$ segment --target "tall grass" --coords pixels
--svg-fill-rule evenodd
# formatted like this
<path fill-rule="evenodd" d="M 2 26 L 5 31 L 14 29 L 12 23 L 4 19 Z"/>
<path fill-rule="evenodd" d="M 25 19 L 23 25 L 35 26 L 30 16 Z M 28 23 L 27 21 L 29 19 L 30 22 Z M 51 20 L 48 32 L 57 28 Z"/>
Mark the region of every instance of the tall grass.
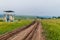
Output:
<path fill-rule="evenodd" d="M 0 22 L 0 35 L 5 33 L 8 32 L 9 32 L 15 29 L 25 26 L 31 23 L 33 21 L 31 20 L 21 20 L 17 22 Z"/>
<path fill-rule="evenodd" d="M 46 40 L 60 40 L 60 19 L 43 19 L 45 20 L 41 20 L 44 31 L 44 35 L 46 36 Z"/>

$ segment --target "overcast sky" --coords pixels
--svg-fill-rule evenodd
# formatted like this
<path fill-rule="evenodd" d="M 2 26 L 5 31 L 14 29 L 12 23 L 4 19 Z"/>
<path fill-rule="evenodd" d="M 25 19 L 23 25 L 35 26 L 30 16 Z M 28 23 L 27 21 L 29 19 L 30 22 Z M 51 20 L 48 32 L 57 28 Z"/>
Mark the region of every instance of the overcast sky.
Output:
<path fill-rule="evenodd" d="M 3 10 L 4 11 L 7 10 L 11 10 L 15 11 L 15 14 L 20 15 L 29 15 L 42 16 L 60 16 L 60 0 L 0 0 L 0 14 L 4 14 Z"/>

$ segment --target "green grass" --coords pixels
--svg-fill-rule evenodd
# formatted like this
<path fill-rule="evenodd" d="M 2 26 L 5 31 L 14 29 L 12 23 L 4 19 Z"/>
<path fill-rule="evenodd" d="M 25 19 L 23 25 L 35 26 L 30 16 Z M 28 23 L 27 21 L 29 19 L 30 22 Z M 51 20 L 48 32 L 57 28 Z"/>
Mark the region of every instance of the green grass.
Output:
<path fill-rule="evenodd" d="M 5 33 L 9 32 L 16 29 L 27 25 L 31 23 L 33 21 L 31 20 L 20 20 L 22 21 L 14 22 L 0 22 L 0 35 L 4 34 Z"/>
<path fill-rule="evenodd" d="M 41 20 L 44 31 L 44 35 L 46 36 L 46 40 L 60 40 L 60 19 L 43 19 L 45 20 Z"/>

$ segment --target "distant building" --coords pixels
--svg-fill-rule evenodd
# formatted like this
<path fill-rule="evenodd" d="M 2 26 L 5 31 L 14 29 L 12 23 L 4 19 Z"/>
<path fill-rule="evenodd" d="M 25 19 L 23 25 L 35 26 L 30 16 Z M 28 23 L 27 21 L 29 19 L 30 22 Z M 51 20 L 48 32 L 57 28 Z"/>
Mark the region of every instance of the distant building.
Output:
<path fill-rule="evenodd" d="M 3 11 L 5 12 L 4 17 L 4 21 L 9 22 L 13 22 L 14 20 L 14 13 L 13 15 L 14 11 Z"/>

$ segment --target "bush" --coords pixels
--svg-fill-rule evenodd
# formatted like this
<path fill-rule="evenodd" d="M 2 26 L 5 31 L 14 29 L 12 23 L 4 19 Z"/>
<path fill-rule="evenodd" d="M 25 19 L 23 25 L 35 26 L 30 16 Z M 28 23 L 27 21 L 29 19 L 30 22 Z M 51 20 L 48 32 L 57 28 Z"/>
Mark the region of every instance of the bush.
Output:
<path fill-rule="evenodd" d="M 3 22 L 2 18 L 1 20 L 0 18 L 0 22 Z"/>

